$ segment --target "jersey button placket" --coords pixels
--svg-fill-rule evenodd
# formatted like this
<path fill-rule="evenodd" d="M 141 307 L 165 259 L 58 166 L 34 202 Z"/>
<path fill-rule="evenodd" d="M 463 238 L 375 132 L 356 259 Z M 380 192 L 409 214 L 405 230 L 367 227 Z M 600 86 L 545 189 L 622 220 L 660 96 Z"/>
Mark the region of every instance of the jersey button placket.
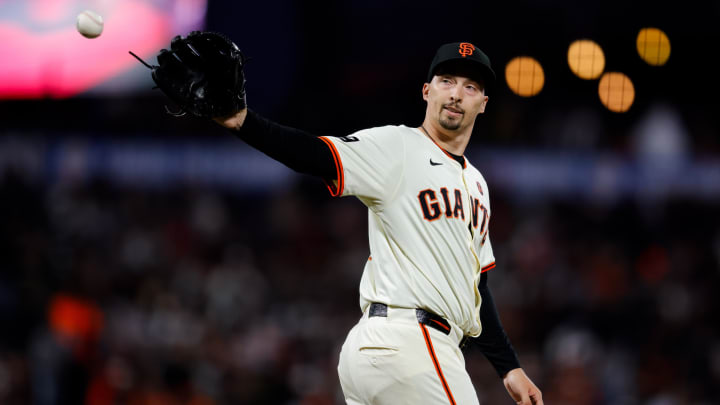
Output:
<path fill-rule="evenodd" d="M 480 268 L 480 261 L 475 246 L 475 232 L 471 231 L 468 240 L 468 246 L 475 260 L 475 265 L 473 271 L 473 286 L 477 286 L 481 275 Z M 467 217 L 468 220 L 467 227 L 472 230 L 472 196 L 467 185 L 465 169 L 462 172 L 462 180 L 465 192 L 467 196 L 468 207 L 471 213 Z M 480 305 L 482 298 L 478 290 L 480 289 L 473 287 L 476 307 Z M 480 325 L 479 310 L 475 317 L 475 321 Z"/>
<path fill-rule="evenodd" d="M 466 217 L 466 221 L 465 225 L 469 231 L 468 245 L 476 261 L 478 267 L 480 263 L 475 247 L 474 242 L 475 236 L 475 232 L 472 227 L 472 196 L 469 190 L 466 179 L 466 175 L 464 169 L 461 173 L 461 177 L 466 197 L 465 201 L 467 205 L 468 209 L 468 214 Z"/>

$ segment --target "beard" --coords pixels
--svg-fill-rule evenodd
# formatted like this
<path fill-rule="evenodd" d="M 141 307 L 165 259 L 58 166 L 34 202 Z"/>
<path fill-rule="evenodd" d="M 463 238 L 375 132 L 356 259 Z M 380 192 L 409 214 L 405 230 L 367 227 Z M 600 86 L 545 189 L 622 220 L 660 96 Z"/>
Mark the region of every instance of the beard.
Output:
<path fill-rule="evenodd" d="M 447 130 L 456 130 L 460 128 L 462 121 L 462 116 L 455 119 L 448 117 L 443 117 L 444 108 L 449 105 L 443 105 L 440 112 L 439 123 L 441 127 Z"/>
<path fill-rule="evenodd" d="M 461 124 L 461 120 L 460 119 L 456 120 L 445 119 L 441 118 L 439 121 L 440 126 L 445 129 L 448 130 L 455 130 L 459 129 Z"/>

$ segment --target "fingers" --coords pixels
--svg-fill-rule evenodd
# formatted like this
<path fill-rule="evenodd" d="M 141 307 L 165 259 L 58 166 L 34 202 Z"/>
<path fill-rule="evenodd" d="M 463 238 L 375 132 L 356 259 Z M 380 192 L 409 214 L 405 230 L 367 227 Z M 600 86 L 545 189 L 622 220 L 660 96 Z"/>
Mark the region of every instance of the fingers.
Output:
<path fill-rule="evenodd" d="M 532 390 L 529 393 L 530 400 L 532 401 L 531 404 L 534 405 L 544 405 L 541 392 L 537 391 L 532 393 Z"/>
<path fill-rule="evenodd" d="M 534 391 L 531 387 L 526 394 L 522 395 L 521 400 L 516 402 L 519 405 L 544 405 L 541 392 Z"/>
<path fill-rule="evenodd" d="M 544 405 L 541 392 L 521 369 L 515 369 L 507 373 L 503 380 L 504 385 L 511 397 L 517 405 Z"/>
<path fill-rule="evenodd" d="M 530 399 L 530 397 L 528 393 L 524 393 L 521 398 L 521 400 L 516 403 L 519 405 L 531 405 L 533 404 Z"/>

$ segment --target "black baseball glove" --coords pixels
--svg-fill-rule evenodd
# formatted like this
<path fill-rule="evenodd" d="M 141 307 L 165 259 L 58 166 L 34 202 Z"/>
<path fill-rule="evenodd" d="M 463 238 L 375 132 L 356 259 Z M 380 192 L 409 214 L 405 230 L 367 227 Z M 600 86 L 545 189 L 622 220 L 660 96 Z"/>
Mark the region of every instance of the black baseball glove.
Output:
<path fill-rule="evenodd" d="M 182 109 L 173 115 L 183 115 L 187 112 L 199 117 L 212 118 L 230 115 L 246 107 L 244 69 L 245 57 L 236 45 L 224 35 L 212 32 L 194 31 L 185 37 L 177 36 L 172 39 L 169 49 L 162 49 L 157 56 L 158 66 L 149 65 L 131 52 L 130 53 L 152 70 L 152 78 L 160 89 Z"/>

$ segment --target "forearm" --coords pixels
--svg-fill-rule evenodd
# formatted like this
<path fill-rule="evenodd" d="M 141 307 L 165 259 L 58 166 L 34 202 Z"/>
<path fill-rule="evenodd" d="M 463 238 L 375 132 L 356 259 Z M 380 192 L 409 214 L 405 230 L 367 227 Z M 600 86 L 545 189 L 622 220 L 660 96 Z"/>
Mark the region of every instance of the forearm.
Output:
<path fill-rule="evenodd" d="M 298 172 L 317 176 L 332 181 L 337 175 L 337 171 L 331 151 L 325 143 L 316 136 L 307 132 L 277 124 L 262 117 L 250 110 L 243 110 L 247 113 L 239 113 L 232 117 L 214 119 L 221 125 L 231 130 L 238 137 L 251 146 Z"/>
<path fill-rule="evenodd" d="M 504 377 L 509 371 L 521 367 L 516 353 L 501 323 L 494 301 L 493 297 L 487 284 L 487 275 L 484 273 L 484 278 L 480 284 L 479 289 L 482 299 L 482 303 L 480 316 L 483 327 L 482 334 L 474 340 L 483 353 L 493 366 L 500 377 Z"/>

